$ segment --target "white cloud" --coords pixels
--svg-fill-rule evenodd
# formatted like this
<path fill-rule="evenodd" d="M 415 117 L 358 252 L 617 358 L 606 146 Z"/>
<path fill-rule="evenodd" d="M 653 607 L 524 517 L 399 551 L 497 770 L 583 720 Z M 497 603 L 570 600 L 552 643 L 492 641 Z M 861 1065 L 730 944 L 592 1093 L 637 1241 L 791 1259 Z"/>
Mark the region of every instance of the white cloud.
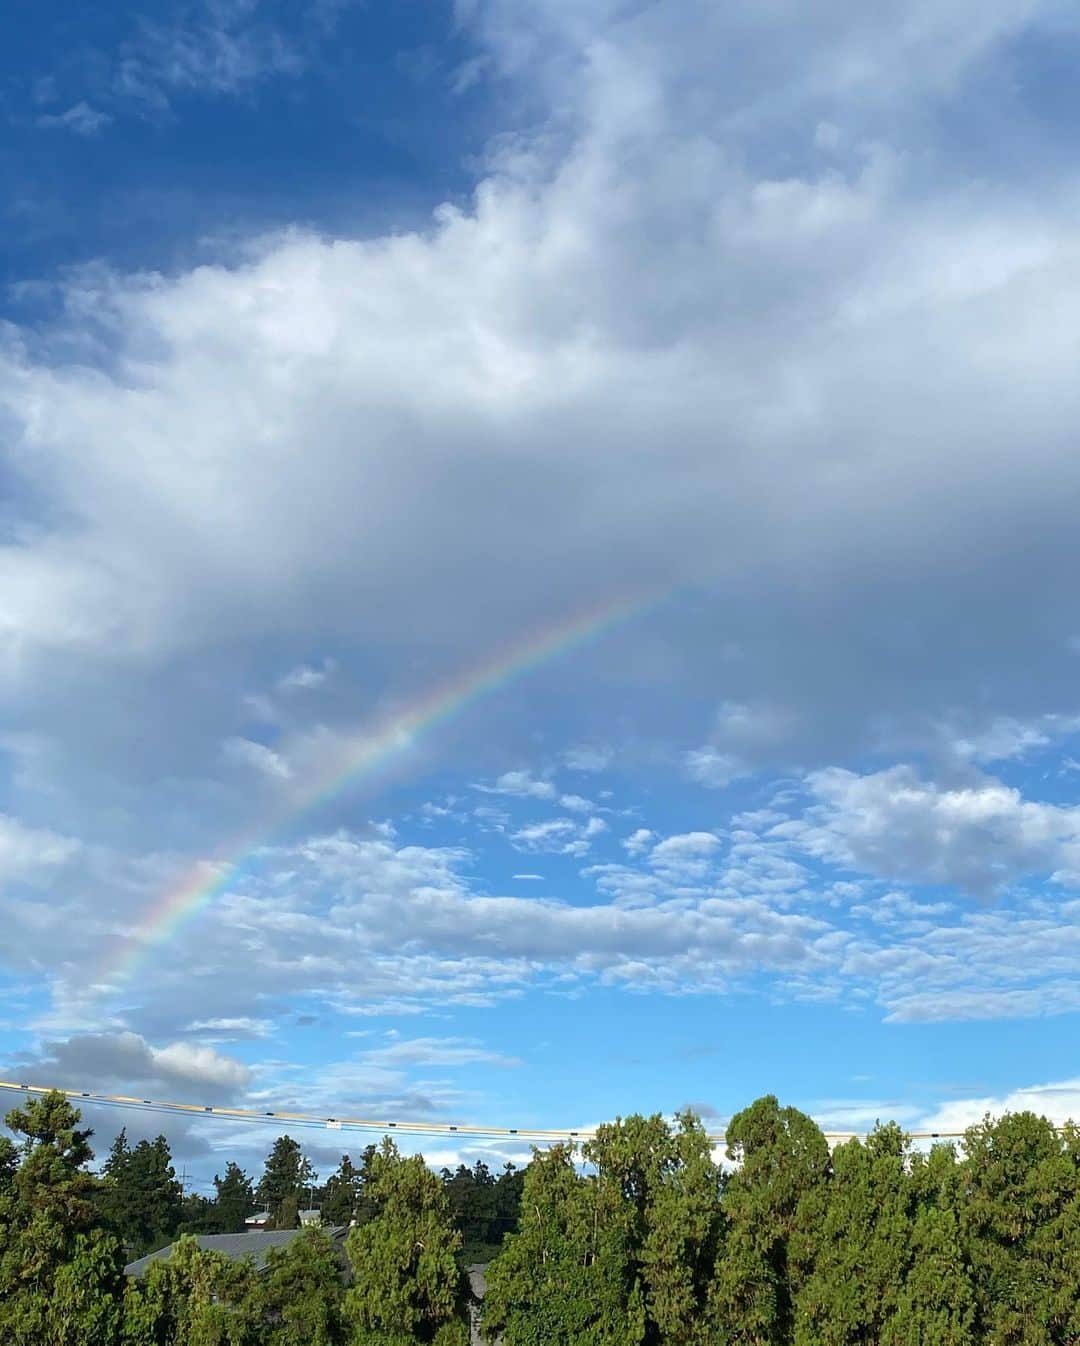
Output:
<path fill-rule="evenodd" d="M 523 770 L 507 771 L 498 777 L 494 785 L 474 784 L 472 788 L 483 793 L 550 800 L 556 798 L 558 793 L 552 782 L 534 777 L 529 771 Z"/>
<path fill-rule="evenodd" d="M 980 896 L 998 891 L 1027 874 L 1049 874 L 1071 883 L 1080 871 L 1080 809 L 1026 800 L 1016 789 L 987 778 L 974 785 L 949 789 L 921 779 L 911 767 L 897 766 L 865 777 L 836 767 L 809 775 L 807 785 L 820 802 L 801 820 L 778 824 L 771 834 L 788 839 L 809 855 L 887 878 L 927 884 L 950 884 Z"/>
<path fill-rule="evenodd" d="M 30 828 L 12 816 L 0 814 L 0 876 L 7 880 L 42 880 L 72 859 L 81 850 L 81 843 L 76 839 L 60 835 L 47 829 Z"/>
<path fill-rule="evenodd" d="M 262 80 L 275 77 L 295 77 L 304 71 L 309 59 L 302 40 L 259 20 L 251 0 L 204 0 L 188 7 L 185 22 L 161 23 L 141 18 L 135 35 L 122 46 L 118 55 L 113 90 L 117 97 L 137 99 L 157 109 L 168 108 L 171 95 L 194 92 L 216 95 L 232 95 Z"/>
<path fill-rule="evenodd" d="M 962 1098 L 949 1101 L 918 1119 L 911 1129 L 938 1132 L 959 1132 L 983 1120 L 986 1115 L 997 1118 L 1008 1112 L 1030 1111 L 1047 1118 L 1057 1126 L 1080 1118 L 1080 1077 L 1056 1082 L 1018 1088 L 1004 1094 Z"/>
<path fill-rule="evenodd" d="M 252 1077 L 250 1067 L 209 1047 L 179 1041 L 157 1048 L 133 1031 L 110 1034 L 82 1034 L 63 1040 L 47 1040 L 36 1055 L 22 1054 L 17 1058 L 21 1070 L 38 1072 L 44 1083 L 61 1088 L 87 1089 L 99 1092 L 110 1092 L 113 1085 L 179 1090 L 184 1095 L 176 1101 L 201 1101 L 200 1089 L 212 1100 L 233 1096 L 247 1087 Z"/>
<path fill-rule="evenodd" d="M 521 850 L 532 852 L 560 854 L 581 857 L 589 851 L 592 841 L 608 829 L 604 820 L 594 816 L 583 823 L 580 819 L 558 818 L 530 824 L 516 830 L 509 835 L 512 843 Z"/>
<path fill-rule="evenodd" d="M 291 777 L 292 771 L 287 760 L 266 745 L 238 736 L 227 739 L 223 745 L 223 754 L 230 761 L 254 768 L 262 774 L 280 779 L 287 779 Z"/>
<path fill-rule="evenodd" d="M 603 771 L 609 767 L 614 757 L 613 749 L 606 745 L 590 745 L 584 744 L 570 748 L 563 753 L 562 761 L 568 769 L 585 773 L 593 773 Z"/>
<path fill-rule="evenodd" d="M 84 100 L 80 100 L 61 114 L 40 114 L 36 119 L 36 125 L 43 128 L 57 128 L 70 130 L 78 135 L 86 137 L 92 136 L 112 121 L 112 116 L 93 107 Z"/>
<path fill-rule="evenodd" d="M 277 685 L 279 691 L 286 692 L 315 689 L 321 687 L 334 672 L 337 666 L 336 661 L 332 659 L 325 659 L 319 667 L 306 664 L 299 665 L 279 679 Z"/>
<path fill-rule="evenodd" d="M 559 806 L 571 812 L 578 813 L 591 813 L 595 808 L 595 804 L 588 799 L 576 794 L 564 794 L 559 797 Z"/>
<path fill-rule="evenodd" d="M 724 788 L 733 781 L 748 774 L 748 768 L 742 760 L 733 754 L 721 752 L 710 746 L 706 746 L 687 751 L 683 757 L 687 771 L 692 779 L 704 785 L 714 788 Z"/>
<path fill-rule="evenodd" d="M 631 857 L 636 857 L 648 849 L 655 836 L 653 832 L 646 828 L 638 828 L 628 837 L 622 841 L 622 846 Z"/>
<path fill-rule="evenodd" d="M 468 1065 L 489 1065 L 508 1067 L 520 1065 L 518 1060 L 487 1049 L 477 1042 L 468 1039 L 427 1037 L 395 1040 L 391 1045 L 373 1049 L 365 1053 L 363 1059 L 374 1064 L 397 1066 L 417 1066 L 460 1067 Z"/>
<path fill-rule="evenodd" d="M 215 1040 L 230 1040 L 264 1038 L 270 1036 L 273 1030 L 273 1023 L 268 1020 L 242 1016 L 231 1018 L 227 1017 L 193 1021 L 187 1027 L 187 1031 L 204 1035 L 215 1034 Z"/>

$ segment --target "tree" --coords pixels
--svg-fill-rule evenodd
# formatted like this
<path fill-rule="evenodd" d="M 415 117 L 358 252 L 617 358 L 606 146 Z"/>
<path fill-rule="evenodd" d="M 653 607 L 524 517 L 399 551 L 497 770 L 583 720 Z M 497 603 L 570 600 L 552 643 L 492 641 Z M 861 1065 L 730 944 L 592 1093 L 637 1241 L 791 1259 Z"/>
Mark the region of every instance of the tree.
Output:
<path fill-rule="evenodd" d="M 823 1219 L 814 1239 L 813 1269 L 797 1298 L 794 1340 L 797 1346 L 878 1346 L 885 1326 L 896 1314 L 905 1289 L 915 1218 L 915 1190 L 908 1172 L 908 1141 L 898 1126 L 891 1124 L 876 1129 L 864 1143 L 855 1138 L 833 1151 L 832 1170 Z"/>
<path fill-rule="evenodd" d="M 794 1301 L 810 1266 L 816 1231 L 824 1214 L 830 1159 L 827 1142 L 813 1120 L 793 1108 L 781 1108 L 774 1096 L 763 1097 L 733 1117 L 727 1129 L 727 1156 L 738 1165 L 725 1185 L 725 1240 L 710 1293 L 710 1310 L 720 1341 L 735 1346 L 782 1346 L 791 1339 Z"/>
<path fill-rule="evenodd" d="M 710 1340 L 707 1312 L 709 1289 L 722 1238 L 721 1175 L 712 1157 L 712 1147 L 699 1120 L 689 1112 L 677 1115 L 675 1131 L 671 1139 L 672 1159 L 652 1193 L 646 1209 L 647 1226 L 640 1256 L 647 1292 L 647 1307 L 655 1335 L 667 1346 L 698 1346 Z"/>
<path fill-rule="evenodd" d="M 185 1235 L 177 1241 L 168 1257 L 152 1262 L 142 1282 L 129 1284 L 124 1301 L 123 1346 L 262 1346 L 264 1333 L 258 1276 L 249 1260 L 230 1260 L 220 1254 L 199 1249 L 194 1239 Z"/>
<path fill-rule="evenodd" d="M 327 1180 L 319 1196 L 319 1200 L 323 1221 L 332 1226 L 348 1226 L 355 1217 L 359 1204 L 364 1178 L 363 1171 L 354 1166 L 349 1155 L 343 1154 L 338 1168 Z M 373 1153 L 375 1147 L 369 1147 Z"/>
<path fill-rule="evenodd" d="M 78 1128 L 80 1115 L 59 1092 L 52 1092 L 8 1113 L 5 1124 L 23 1137 L 21 1160 L 14 1168 L 12 1162 L 15 1153 L 9 1142 L 0 1154 L 0 1341 L 11 1346 L 66 1346 L 68 1328 L 57 1318 L 62 1305 L 71 1314 L 70 1335 L 76 1343 L 88 1318 L 99 1321 L 107 1333 L 106 1314 L 98 1312 L 98 1300 L 107 1297 L 119 1258 L 118 1247 L 100 1239 L 87 1241 L 96 1217 L 94 1198 L 98 1181 L 85 1168 L 93 1156 L 89 1141 L 92 1131 Z M 72 1267 L 78 1266 L 85 1282 L 80 1286 L 72 1283 Z"/>
<path fill-rule="evenodd" d="M 96 1229 L 89 1235 L 77 1235 L 72 1258 L 58 1268 L 48 1306 L 47 1336 L 42 1339 L 42 1346 L 115 1346 L 120 1340 L 123 1322 L 123 1300 L 125 1285 L 123 1249 L 116 1237 Z"/>
<path fill-rule="evenodd" d="M 1023 1111 L 1003 1116 L 994 1123 L 988 1118 L 965 1132 L 959 1212 L 962 1242 L 971 1266 L 975 1292 L 977 1333 L 997 1346 L 1051 1346 L 1076 1340 L 1078 1300 L 1080 1296 L 1080 1168 L 1076 1132 L 1072 1128 L 1060 1136 L 1046 1119 Z"/>
<path fill-rule="evenodd" d="M 264 1279 L 262 1300 L 264 1319 L 269 1327 L 269 1346 L 336 1346 L 344 1340 L 342 1267 L 340 1254 L 329 1237 L 321 1229 L 305 1229 L 300 1236 L 284 1248 L 271 1250 Z"/>
<path fill-rule="evenodd" d="M 640 1286 L 635 1284 L 629 1244 L 627 1214 L 613 1184 L 583 1178 L 576 1169 L 574 1147 L 558 1144 L 545 1152 L 537 1150 L 524 1176 L 520 1230 L 508 1236 L 498 1256 L 487 1268 L 488 1287 L 481 1314 L 485 1334 L 510 1346 L 632 1346 L 645 1338 L 645 1306 Z"/>
<path fill-rule="evenodd" d="M 388 1137 L 373 1156 L 367 1185 L 378 1212 L 373 1219 L 350 1230 L 346 1247 L 355 1282 L 346 1295 L 345 1314 L 353 1329 L 356 1346 L 396 1346 L 400 1343 L 437 1342 L 441 1346 L 455 1346 L 468 1340 L 464 1317 L 465 1293 L 464 1279 L 457 1260 L 462 1236 L 454 1229 L 444 1186 L 426 1167 L 421 1155 L 403 1157 Z"/>
<path fill-rule="evenodd" d="M 184 1216 L 182 1188 L 176 1179 L 168 1143 L 163 1134 L 153 1141 L 143 1140 L 130 1149 L 123 1130 L 114 1143 L 103 1169 L 103 1182 L 99 1199 L 106 1223 L 137 1256 L 165 1245 L 174 1237 Z"/>
<path fill-rule="evenodd" d="M 238 1165 L 230 1161 L 227 1165 L 224 1177 L 215 1176 L 214 1181 L 216 1190 L 215 1217 L 220 1232 L 225 1233 L 243 1232 L 246 1219 L 255 1209 L 255 1198 L 250 1178 Z"/>
<path fill-rule="evenodd" d="M 315 1173 L 296 1141 L 286 1135 L 276 1140 L 266 1161 L 264 1171 L 255 1193 L 256 1197 L 269 1211 L 275 1228 L 296 1228 L 295 1212 L 300 1208 L 304 1189 L 315 1181 Z M 281 1223 L 282 1205 L 287 1202 L 291 1203 L 286 1213 L 286 1221 L 291 1218 L 293 1223 Z"/>

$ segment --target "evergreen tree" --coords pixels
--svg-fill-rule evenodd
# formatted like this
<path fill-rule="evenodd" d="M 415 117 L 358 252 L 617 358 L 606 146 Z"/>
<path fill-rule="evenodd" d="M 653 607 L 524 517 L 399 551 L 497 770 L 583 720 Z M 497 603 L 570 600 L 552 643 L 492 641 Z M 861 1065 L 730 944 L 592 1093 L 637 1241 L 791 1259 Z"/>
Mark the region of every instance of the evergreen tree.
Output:
<path fill-rule="evenodd" d="M 635 1284 L 629 1245 L 627 1214 L 612 1184 L 585 1179 L 577 1171 L 573 1146 L 557 1144 L 546 1152 L 536 1151 L 524 1177 L 521 1220 L 518 1232 L 509 1236 L 487 1271 L 488 1289 L 481 1314 L 486 1336 L 507 1346 L 631 1346 L 645 1339 L 645 1306 L 640 1286 Z"/>
<path fill-rule="evenodd" d="M 77 1235 L 72 1257 L 58 1268 L 47 1309 L 47 1335 L 41 1339 L 41 1346 L 117 1346 L 121 1338 L 125 1284 L 123 1250 L 116 1237 L 95 1229 L 90 1235 Z"/>
<path fill-rule="evenodd" d="M 864 1144 L 856 1138 L 837 1148 L 832 1155 L 832 1172 L 823 1219 L 818 1229 L 807 1231 L 816 1246 L 813 1269 L 797 1300 L 795 1346 L 878 1346 L 884 1325 L 896 1314 L 904 1290 L 915 1217 L 915 1191 L 908 1173 L 908 1143 L 898 1126 L 891 1124 L 876 1129 Z"/>
<path fill-rule="evenodd" d="M 972 1268 L 975 1289 L 978 1333 L 998 1346 L 1053 1346 L 1071 1340 L 1080 1288 L 1080 1170 L 1077 1163 L 1074 1132 L 1060 1136 L 1046 1119 L 1024 1111 L 971 1127 L 965 1135 L 960 1223 L 963 1242 Z"/>
<path fill-rule="evenodd" d="M 830 1160 L 827 1142 L 815 1122 L 793 1108 L 781 1108 L 774 1096 L 764 1097 L 733 1117 L 727 1129 L 727 1156 L 738 1165 L 724 1188 L 725 1239 L 710 1294 L 710 1308 L 719 1341 L 728 1346 L 784 1346 L 792 1337 L 793 1306 L 812 1259 L 815 1232 L 824 1216 Z"/>
<path fill-rule="evenodd" d="M 243 1232 L 247 1217 L 255 1211 L 255 1198 L 250 1178 L 236 1163 L 230 1161 L 227 1165 L 224 1177 L 215 1176 L 214 1181 L 216 1190 L 215 1207 L 215 1217 L 219 1232 L 226 1233 Z"/>
<path fill-rule="evenodd" d="M 712 1156 L 712 1147 L 699 1120 L 688 1112 L 677 1117 L 677 1128 L 672 1137 L 673 1163 L 666 1169 L 647 1206 L 647 1227 L 640 1256 L 647 1290 L 647 1305 L 654 1336 L 668 1346 L 702 1346 L 711 1339 L 707 1315 L 709 1289 L 720 1245 L 722 1231 L 720 1202 L 721 1176 Z"/>
<path fill-rule="evenodd" d="M 308 1229 L 283 1249 L 271 1249 L 263 1285 L 262 1301 L 264 1318 L 269 1330 L 268 1346 L 338 1346 L 345 1338 L 341 1257 L 330 1238 L 321 1229 Z"/>
<path fill-rule="evenodd" d="M 407 1343 L 436 1343 L 440 1346 L 463 1346 L 468 1337 L 464 1318 L 465 1286 L 457 1258 L 462 1236 L 454 1229 L 443 1184 L 426 1168 L 422 1156 L 403 1157 L 387 1137 L 373 1157 L 368 1185 L 378 1213 L 369 1221 L 352 1229 L 347 1240 L 347 1251 L 355 1282 L 346 1295 L 345 1310 L 357 1346 L 403 1346 Z"/>
<path fill-rule="evenodd" d="M 314 1183 L 315 1175 L 310 1163 L 303 1155 L 299 1143 L 286 1135 L 278 1138 L 268 1155 L 263 1173 L 255 1193 L 257 1200 L 269 1211 L 275 1228 L 296 1228 L 296 1212 L 306 1204 L 304 1189 Z M 287 1202 L 289 1206 L 282 1223 L 282 1205 Z"/>
<path fill-rule="evenodd" d="M 178 1230 L 183 1216 L 182 1188 L 176 1180 L 167 1139 L 161 1134 L 154 1141 L 142 1140 L 134 1148 L 130 1148 L 123 1130 L 112 1146 L 103 1170 L 103 1182 L 99 1200 L 107 1224 L 129 1248 L 135 1257 L 167 1244 Z"/>
<path fill-rule="evenodd" d="M 52 1092 L 7 1113 L 7 1128 L 24 1136 L 19 1164 L 12 1170 L 13 1147 L 5 1146 L 0 1165 L 0 1340 L 7 1346 L 40 1346 L 63 1341 L 56 1317 L 58 1284 L 66 1296 L 70 1275 L 64 1270 L 74 1262 L 78 1251 L 89 1257 L 81 1238 L 91 1232 L 96 1216 L 94 1196 L 98 1181 L 85 1168 L 93 1156 L 88 1142 L 92 1131 L 77 1127 L 81 1116 L 60 1093 Z M 98 1291 L 88 1282 L 88 1293 L 92 1298 Z"/>
<path fill-rule="evenodd" d="M 354 1218 L 359 1205 L 364 1173 L 354 1166 L 349 1155 L 344 1154 L 338 1168 L 327 1180 L 319 1196 L 319 1203 L 323 1221 L 332 1226 L 348 1226 Z"/>
<path fill-rule="evenodd" d="M 906 1276 L 895 1314 L 883 1326 L 880 1346 L 970 1346 L 974 1341 L 974 1293 L 970 1269 L 960 1240 L 958 1210 L 961 1191 L 961 1171 L 952 1145 L 936 1145 L 928 1154 L 916 1153 L 911 1156 L 909 1181 L 914 1195 L 915 1211 Z"/>
<path fill-rule="evenodd" d="M 152 1262 L 142 1283 L 129 1283 L 124 1302 L 123 1346 L 262 1346 L 265 1336 L 258 1275 L 249 1260 L 231 1260 L 221 1254 L 200 1250 L 192 1237 L 182 1236 L 176 1243 L 169 1257 Z"/>

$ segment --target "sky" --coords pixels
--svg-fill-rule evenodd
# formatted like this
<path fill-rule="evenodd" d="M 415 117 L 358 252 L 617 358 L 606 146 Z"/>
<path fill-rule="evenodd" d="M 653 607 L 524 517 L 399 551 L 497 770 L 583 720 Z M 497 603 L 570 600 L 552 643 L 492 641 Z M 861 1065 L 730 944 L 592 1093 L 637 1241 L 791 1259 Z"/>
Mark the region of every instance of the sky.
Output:
<path fill-rule="evenodd" d="M 1080 167 L 1076 155 L 1080 14 L 1053 0 L 922 0 L 719 6 L 701 0 L 197 1 L 81 6 L 42 0 L 9 18 L 0 74 L 0 1058 L 3 1078 L 190 1102 L 496 1126 L 586 1127 L 620 1113 L 696 1107 L 713 1127 L 766 1091 L 843 1131 L 891 1117 L 912 1128 L 953 1129 L 1007 1107 L 1080 1115 L 1080 611 L 1076 517 L 1080 493 Z M 168 1124 L 177 1159 L 202 1185 L 233 1156 L 256 1169 L 275 1132 L 201 1120 Z M 522 1146 L 437 1143 L 424 1150 L 433 1163 L 523 1156 Z M 98 1135 L 156 1133 L 161 1119 L 90 1110 Z M 308 1148 L 325 1171 L 343 1144 L 314 1132 Z"/>

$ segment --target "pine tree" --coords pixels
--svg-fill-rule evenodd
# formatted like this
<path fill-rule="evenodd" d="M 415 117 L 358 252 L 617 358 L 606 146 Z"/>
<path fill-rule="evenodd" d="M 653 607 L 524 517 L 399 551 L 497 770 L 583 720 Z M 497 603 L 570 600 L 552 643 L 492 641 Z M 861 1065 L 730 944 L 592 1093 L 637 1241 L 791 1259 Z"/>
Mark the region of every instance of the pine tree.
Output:
<path fill-rule="evenodd" d="M 309 1162 L 303 1155 L 298 1143 L 287 1135 L 277 1138 L 267 1158 L 263 1174 L 255 1193 L 256 1197 L 269 1211 L 275 1228 L 296 1228 L 296 1213 L 304 1203 L 304 1188 L 314 1183 L 315 1174 Z M 292 1223 L 282 1223 L 282 1207 L 287 1201 L 290 1205 L 285 1213 L 285 1221 L 292 1219 Z"/>
<path fill-rule="evenodd" d="M 319 1201 L 323 1221 L 332 1226 L 348 1226 L 352 1221 L 358 1206 L 363 1178 L 361 1171 L 354 1166 L 349 1155 L 345 1153 L 341 1159 L 338 1169 L 328 1178 L 320 1194 Z"/>
<path fill-rule="evenodd" d="M 962 1195 L 959 1209 L 962 1240 L 971 1265 L 975 1289 L 978 1331 L 997 1346 L 1054 1346 L 1068 1339 L 1069 1324 L 1076 1321 L 1076 1299 L 1080 1284 L 1080 1232 L 1080 1178 L 1073 1135 L 1059 1135 L 1046 1119 L 1025 1111 L 982 1122 L 965 1132 Z"/>
<path fill-rule="evenodd" d="M 96 1220 L 95 1197 L 97 1181 L 85 1168 L 93 1156 L 88 1142 L 92 1131 L 78 1128 L 80 1116 L 62 1094 L 54 1092 L 29 1101 L 25 1107 L 8 1112 L 6 1126 L 24 1137 L 19 1164 L 12 1169 L 12 1148 L 5 1147 L 0 1162 L 0 1338 L 6 1346 L 62 1346 L 64 1327 L 56 1321 L 57 1303 L 68 1302 L 77 1317 L 75 1300 L 69 1295 L 71 1266 L 79 1255 L 97 1265 L 118 1262 L 118 1248 L 98 1245 L 92 1257 L 84 1240 Z M 100 1289 L 88 1278 L 87 1294 L 92 1300 Z M 72 1333 L 79 1331 L 78 1322 L 72 1321 Z"/>
<path fill-rule="evenodd" d="M 230 1161 L 227 1165 L 224 1177 L 215 1176 L 214 1181 L 216 1190 L 215 1207 L 215 1219 L 220 1232 L 225 1233 L 243 1232 L 247 1218 L 255 1209 L 255 1199 L 250 1178 L 236 1163 Z"/>
<path fill-rule="evenodd" d="M 134 1148 L 130 1148 L 123 1130 L 114 1142 L 103 1170 L 103 1183 L 99 1200 L 106 1223 L 130 1249 L 135 1257 L 169 1243 L 181 1224 L 184 1212 L 181 1186 L 176 1180 L 167 1139 L 161 1134 L 154 1141 L 142 1140 Z"/>
<path fill-rule="evenodd" d="M 707 1309 L 710 1284 L 720 1246 L 722 1231 L 720 1200 L 721 1175 L 713 1159 L 711 1145 L 699 1120 L 689 1112 L 678 1115 L 672 1143 L 675 1160 L 654 1192 L 647 1210 L 648 1224 L 641 1254 L 650 1320 L 655 1326 L 655 1335 L 667 1346 L 703 1346 L 710 1338 Z"/>

